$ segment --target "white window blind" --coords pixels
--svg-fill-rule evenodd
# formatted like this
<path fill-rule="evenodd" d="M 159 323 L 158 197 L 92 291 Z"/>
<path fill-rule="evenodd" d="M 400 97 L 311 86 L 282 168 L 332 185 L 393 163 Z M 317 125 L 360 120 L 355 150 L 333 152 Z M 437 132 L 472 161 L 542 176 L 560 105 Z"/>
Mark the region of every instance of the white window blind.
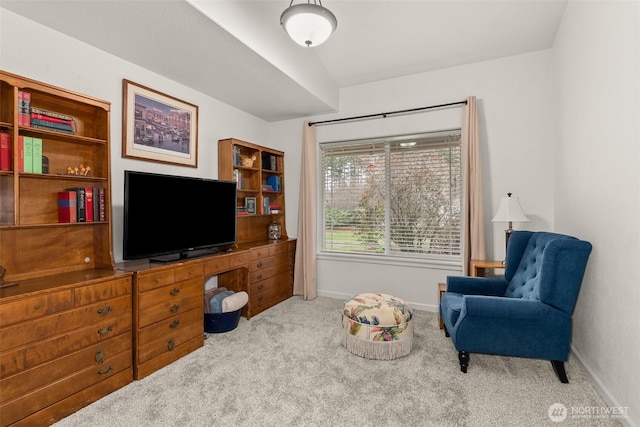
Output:
<path fill-rule="evenodd" d="M 334 253 L 362 253 L 388 256 L 443 257 L 459 259 L 461 251 L 461 156 L 459 131 L 442 133 L 402 136 L 389 138 L 321 144 L 321 166 L 323 229 L 322 251 Z"/>

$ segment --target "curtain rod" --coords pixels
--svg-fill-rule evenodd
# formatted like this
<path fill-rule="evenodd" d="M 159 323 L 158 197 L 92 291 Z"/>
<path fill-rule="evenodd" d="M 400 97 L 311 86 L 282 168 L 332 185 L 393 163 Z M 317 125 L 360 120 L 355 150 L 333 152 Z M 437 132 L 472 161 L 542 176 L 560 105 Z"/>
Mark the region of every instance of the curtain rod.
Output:
<path fill-rule="evenodd" d="M 321 121 L 313 122 L 309 122 L 308 126 L 325 124 L 339 122 L 362 119 L 366 119 L 378 117 L 386 118 L 388 115 L 392 115 L 406 113 L 410 113 L 424 110 L 447 107 L 451 106 L 467 104 L 466 100 L 462 101 L 443 104 L 409 109 L 365 115 L 348 117 L 344 118 Z"/>

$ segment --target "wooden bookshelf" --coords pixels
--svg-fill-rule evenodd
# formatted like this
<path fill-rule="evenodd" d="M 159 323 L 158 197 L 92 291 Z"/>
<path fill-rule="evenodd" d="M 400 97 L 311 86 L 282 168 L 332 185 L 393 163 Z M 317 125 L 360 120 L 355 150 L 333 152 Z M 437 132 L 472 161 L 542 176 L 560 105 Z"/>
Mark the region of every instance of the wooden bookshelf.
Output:
<path fill-rule="evenodd" d="M 238 243 L 254 242 L 267 239 L 267 228 L 270 222 L 274 220 L 280 223 L 282 230 L 282 239 L 287 240 L 285 213 L 284 178 L 284 152 L 233 138 L 220 140 L 218 144 L 218 178 L 224 180 L 232 180 L 238 182 L 237 197 L 237 207 L 244 207 L 246 197 L 256 197 L 256 213 L 243 215 L 240 209 L 237 224 L 237 237 Z M 278 206 L 277 213 L 273 213 L 268 210 L 265 203 L 267 198 L 271 207 Z M 270 183 L 278 183 L 276 188 L 268 187 Z"/>

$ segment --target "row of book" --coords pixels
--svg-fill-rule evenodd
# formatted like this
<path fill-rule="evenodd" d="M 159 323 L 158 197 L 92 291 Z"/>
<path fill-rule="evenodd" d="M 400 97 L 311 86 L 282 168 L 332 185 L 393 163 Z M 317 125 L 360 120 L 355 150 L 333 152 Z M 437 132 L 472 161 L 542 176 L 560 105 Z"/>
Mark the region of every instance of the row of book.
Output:
<path fill-rule="evenodd" d="M 41 138 L 19 136 L 19 157 L 18 172 L 35 173 L 39 174 L 43 173 L 43 142 Z M 12 171 L 12 147 L 11 134 L 4 132 L 0 132 L 0 171 Z"/>
<path fill-rule="evenodd" d="M 245 179 L 243 173 L 236 169 L 234 169 L 233 174 L 233 181 L 237 183 L 237 189 L 245 189 Z"/>
<path fill-rule="evenodd" d="M 19 90 L 18 95 L 18 124 L 21 126 L 29 126 L 29 127 L 66 133 L 71 134 L 75 134 L 75 122 L 73 117 L 68 115 L 44 109 L 31 106 L 31 93 Z"/>
<path fill-rule="evenodd" d="M 273 155 L 267 153 L 262 153 L 262 170 L 280 171 L 282 170 L 281 157 Z"/>
<path fill-rule="evenodd" d="M 58 219 L 60 223 L 87 222 L 106 221 L 105 193 L 105 189 L 101 187 L 75 187 L 68 188 L 64 191 L 58 192 Z"/>

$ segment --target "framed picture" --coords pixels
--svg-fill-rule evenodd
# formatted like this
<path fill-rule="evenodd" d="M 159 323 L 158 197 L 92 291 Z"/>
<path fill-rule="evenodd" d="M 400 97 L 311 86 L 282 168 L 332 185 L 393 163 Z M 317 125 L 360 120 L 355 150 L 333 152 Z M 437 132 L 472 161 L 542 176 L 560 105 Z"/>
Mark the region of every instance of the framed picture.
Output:
<path fill-rule="evenodd" d="M 256 214 L 256 197 L 245 197 L 245 207 L 247 211 L 248 214 Z"/>
<path fill-rule="evenodd" d="M 194 105 L 133 82 L 123 79 L 123 117 L 122 156 L 126 158 L 133 158 L 156 162 L 174 164 L 192 167 L 197 167 L 198 106 Z"/>

